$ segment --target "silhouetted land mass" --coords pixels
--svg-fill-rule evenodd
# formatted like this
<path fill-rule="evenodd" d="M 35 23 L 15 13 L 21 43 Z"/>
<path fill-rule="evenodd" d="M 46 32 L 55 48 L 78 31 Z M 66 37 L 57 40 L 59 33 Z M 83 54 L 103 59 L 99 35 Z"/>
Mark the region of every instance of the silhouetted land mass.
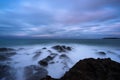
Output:
<path fill-rule="evenodd" d="M 102 39 L 120 39 L 120 38 L 114 37 L 106 37 L 104 38 Z"/>

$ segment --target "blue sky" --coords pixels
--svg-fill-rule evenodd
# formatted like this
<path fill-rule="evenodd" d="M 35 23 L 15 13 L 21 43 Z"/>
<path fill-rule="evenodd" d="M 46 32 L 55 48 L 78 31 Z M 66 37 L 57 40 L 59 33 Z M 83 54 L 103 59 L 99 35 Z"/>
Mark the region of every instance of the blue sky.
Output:
<path fill-rule="evenodd" d="M 0 0 L 0 36 L 10 36 L 23 37 L 27 37 L 54 38 L 93 38 L 112 37 L 119 37 L 120 35 L 120 0 Z"/>

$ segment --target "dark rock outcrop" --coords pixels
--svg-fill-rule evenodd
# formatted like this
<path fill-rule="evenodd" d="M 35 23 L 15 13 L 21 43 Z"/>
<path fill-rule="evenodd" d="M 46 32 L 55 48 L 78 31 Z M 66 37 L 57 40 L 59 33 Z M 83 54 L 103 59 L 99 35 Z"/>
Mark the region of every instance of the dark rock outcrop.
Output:
<path fill-rule="evenodd" d="M 0 55 L 0 61 L 3 61 L 10 60 L 10 58 L 4 55 Z"/>
<path fill-rule="evenodd" d="M 0 48 L 0 52 L 3 52 L 6 51 L 4 52 L 9 51 L 14 51 L 14 49 L 10 48 Z"/>
<path fill-rule="evenodd" d="M 8 66 L 10 65 L 0 64 L 0 80 L 15 80 L 14 71 L 12 68 L 13 67 Z"/>
<path fill-rule="evenodd" d="M 50 61 L 54 59 L 57 55 L 58 54 L 53 53 L 51 54 L 42 60 L 41 59 L 38 63 L 43 66 L 47 66 Z"/>
<path fill-rule="evenodd" d="M 73 49 L 71 47 L 62 45 L 57 45 L 55 46 L 51 47 L 59 52 L 63 52 L 70 51 Z"/>
<path fill-rule="evenodd" d="M 25 71 L 24 69 L 25 73 L 25 80 L 40 80 L 45 77 L 46 77 L 48 73 L 46 69 L 40 67 L 35 65 L 33 65 L 25 67 Z"/>
<path fill-rule="evenodd" d="M 118 63 L 114 61 L 113 62 L 110 58 L 104 59 L 96 59 L 90 58 L 88 59 L 80 60 L 74 67 L 69 70 L 70 71 L 66 73 L 60 80 L 120 80 L 120 63 Z"/>

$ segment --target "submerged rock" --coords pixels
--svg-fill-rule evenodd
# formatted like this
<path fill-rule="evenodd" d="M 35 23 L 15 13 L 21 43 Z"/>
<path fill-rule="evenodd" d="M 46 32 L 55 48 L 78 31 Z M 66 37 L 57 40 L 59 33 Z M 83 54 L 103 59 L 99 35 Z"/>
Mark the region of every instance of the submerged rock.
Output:
<path fill-rule="evenodd" d="M 114 61 L 113 62 L 110 58 L 104 59 L 96 59 L 91 58 L 87 59 L 81 60 L 67 72 L 66 73 L 60 80 L 120 80 L 120 63 L 118 63 Z"/>
<path fill-rule="evenodd" d="M 25 72 L 25 80 L 41 80 L 41 79 L 46 77 L 48 73 L 49 72 L 45 69 L 35 65 L 31 65 L 26 67 L 25 68 L 24 72 L 25 70 L 24 74 Z"/>
<path fill-rule="evenodd" d="M 63 52 L 70 51 L 73 49 L 71 47 L 62 45 L 57 45 L 55 46 L 51 47 L 59 52 Z"/>

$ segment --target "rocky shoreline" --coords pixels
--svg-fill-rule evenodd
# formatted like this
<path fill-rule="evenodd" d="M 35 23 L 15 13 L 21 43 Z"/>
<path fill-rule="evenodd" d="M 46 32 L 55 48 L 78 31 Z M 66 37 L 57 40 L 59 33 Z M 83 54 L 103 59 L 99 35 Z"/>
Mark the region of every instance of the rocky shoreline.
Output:
<path fill-rule="evenodd" d="M 114 61 L 113 62 L 110 58 L 102 59 L 97 58 L 99 59 L 97 59 L 89 58 L 87 59 L 81 60 L 77 63 L 67 72 L 65 74 L 61 79 L 56 79 L 52 78 L 49 76 L 48 76 L 45 78 L 41 80 L 120 80 L 120 63 L 118 63 Z"/>
<path fill-rule="evenodd" d="M 49 73 L 46 68 L 47 67 L 52 64 L 56 64 L 59 63 L 64 65 L 62 69 L 67 68 L 69 67 L 67 62 L 69 62 L 71 60 L 68 55 L 68 52 L 72 51 L 73 49 L 72 47 L 63 45 L 55 45 L 50 48 L 56 51 L 56 53 L 51 50 L 44 47 L 41 49 L 36 51 L 32 57 L 33 60 L 39 59 L 39 55 L 40 57 L 43 53 L 42 51 L 44 50 L 48 52 L 49 54 L 49 55 L 43 58 L 37 62 L 39 64 L 37 65 L 30 65 L 26 66 L 23 68 L 24 76 L 24 80 L 120 80 L 120 63 L 114 61 L 109 58 L 100 59 L 99 57 L 98 59 L 90 58 L 84 59 L 79 61 L 71 68 L 67 71 L 66 72 L 60 79 L 55 79 L 51 77 L 48 73 Z M 18 50 L 24 50 L 24 48 L 17 49 L 7 48 L 0 48 L 0 80 L 17 80 L 15 75 L 16 73 L 16 68 L 14 66 L 10 66 L 13 64 L 8 63 L 9 61 L 13 62 L 12 61 L 11 57 L 16 55 Z M 99 55 L 105 56 L 108 53 L 101 51 L 99 51 L 95 53 Z M 54 61 L 55 58 L 58 58 L 62 61 Z M 28 56 L 31 54 L 25 54 Z"/>

